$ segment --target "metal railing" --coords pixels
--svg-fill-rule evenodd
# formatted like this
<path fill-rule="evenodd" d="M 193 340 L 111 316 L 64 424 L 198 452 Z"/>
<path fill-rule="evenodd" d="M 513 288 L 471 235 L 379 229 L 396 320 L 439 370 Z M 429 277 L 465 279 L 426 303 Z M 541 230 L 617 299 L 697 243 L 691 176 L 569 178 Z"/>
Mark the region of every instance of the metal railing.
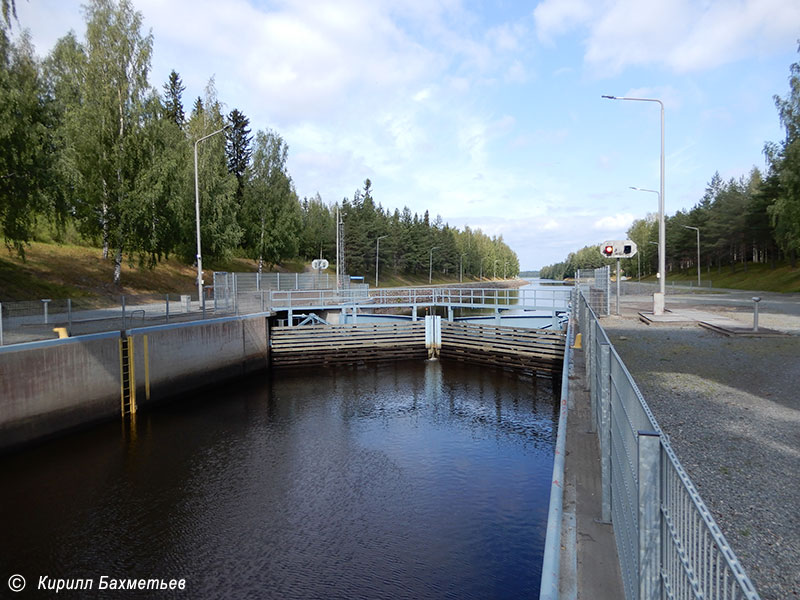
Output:
<path fill-rule="evenodd" d="M 592 427 L 597 431 L 601 458 L 602 504 L 601 519 L 613 523 L 626 600 L 648 600 L 664 598 L 723 599 L 759 599 L 753 585 L 676 456 L 666 436 L 661 430 L 633 379 L 605 333 L 584 294 L 579 293 L 576 311 L 586 353 L 586 374 L 590 390 Z"/>
<path fill-rule="evenodd" d="M 577 269 L 575 279 L 576 286 L 588 297 L 588 301 L 595 313 L 602 316 L 606 316 L 610 314 L 611 290 L 610 266 L 593 269 Z"/>
<path fill-rule="evenodd" d="M 566 310 L 571 288 L 517 289 L 491 288 L 370 288 L 363 284 L 354 284 L 345 289 L 294 289 L 290 290 L 252 289 L 253 278 L 230 273 L 215 279 L 214 289 L 206 288 L 206 292 L 213 292 L 213 297 L 206 296 L 205 306 L 187 295 L 141 296 L 121 296 L 119 301 L 97 305 L 84 301 L 67 299 L 24 302 L 7 302 L 0 304 L 0 345 L 54 338 L 54 327 L 65 327 L 71 336 L 130 328 L 134 320 L 140 325 L 169 323 L 176 320 L 188 320 L 274 311 L 355 307 L 377 308 L 382 307 L 442 306 L 472 308 L 518 309 L 556 312 Z"/>
<path fill-rule="evenodd" d="M 350 305 L 363 305 L 371 307 L 384 306 L 441 305 L 457 305 L 475 307 L 499 307 L 535 310 L 555 310 L 562 311 L 567 309 L 571 288 L 533 289 L 471 288 L 450 288 L 432 287 L 430 288 L 384 288 L 339 290 L 291 291 L 271 291 L 264 294 L 264 304 L 272 310 L 284 310 L 292 308 L 324 307 Z"/>
<path fill-rule="evenodd" d="M 215 271 L 213 275 L 213 281 L 215 290 L 217 286 L 231 288 L 235 286 L 238 290 L 245 292 L 267 290 L 304 290 L 331 289 L 336 287 L 336 277 L 325 272 L 281 273 L 255 273 L 245 272 L 239 273 Z M 345 276 L 345 280 L 349 281 L 349 277 Z"/>
<path fill-rule="evenodd" d="M 365 291 L 369 288 L 367 284 L 354 283 L 345 275 L 339 291 L 335 291 L 336 277 L 325 273 L 248 273 L 214 272 L 212 290 L 214 311 L 218 314 L 232 313 L 239 314 L 268 310 L 271 305 L 272 292 L 296 292 L 297 299 L 306 294 L 314 294 L 325 291 L 329 296 L 353 290 Z"/>
<path fill-rule="evenodd" d="M 572 317 L 568 322 L 562 372 L 559 416 L 549 503 L 545 545 L 542 567 L 542 575 L 540 587 L 540 600 L 554 600 L 558 598 L 560 575 L 561 538 L 564 488 L 564 473 L 565 463 L 569 389 L 569 368 L 571 361 L 571 344 L 574 327 Z"/>
<path fill-rule="evenodd" d="M 128 329 L 134 325 L 158 324 L 214 317 L 207 302 L 207 310 L 203 311 L 202 305 L 188 295 L 167 294 L 163 295 L 120 295 L 117 300 L 75 298 L 4 302 L 0 304 L 0 346 L 55 338 L 55 328 L 64 328 L 70 336 L 91 334 L 114 330 Z"/>

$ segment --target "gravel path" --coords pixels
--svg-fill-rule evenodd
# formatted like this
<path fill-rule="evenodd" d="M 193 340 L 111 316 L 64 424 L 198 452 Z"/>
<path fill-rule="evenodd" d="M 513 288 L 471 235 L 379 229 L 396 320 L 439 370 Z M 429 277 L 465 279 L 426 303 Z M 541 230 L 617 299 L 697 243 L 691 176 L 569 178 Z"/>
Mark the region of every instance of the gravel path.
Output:
<path fill-rule="evenodd" d="M 780 338 L 728 338 L 693 325 L 679 326 L 648 326 L 638 321 L 633 303 L 625 303 L 621 317 L 602 318 L 602 324 L 640 388 L 644 396 L 683 464 L 763 599 L 800 599 L 800 393 L 800 336 Z M 800 317 L 772 315 L 764 325 L 790 331 L 800 330 Z M 716 309 L 704 303 L 702 310 L 730 315 L 730 307 Z"/>

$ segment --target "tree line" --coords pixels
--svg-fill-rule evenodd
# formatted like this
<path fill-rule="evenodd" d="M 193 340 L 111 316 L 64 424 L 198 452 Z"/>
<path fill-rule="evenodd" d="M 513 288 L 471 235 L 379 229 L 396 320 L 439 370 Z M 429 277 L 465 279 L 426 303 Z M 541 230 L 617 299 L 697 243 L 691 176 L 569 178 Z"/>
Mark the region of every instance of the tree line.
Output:
<path fill-rule="evenodd" d="M 800 244 L 800 61 L 790 65 L 789 92 L 786 97 L 773 96 L 785 137 L 782 141 L 765 143 L 766 171 L 754 167 L 747 176 L 723 180 L 717 171 L 709 181 L 702 197 L 689 211 L 683 210 L 665 218 L 667 271 L 696 269 L 698 257 L 697 228 L 700 232 L 700 268 L 705 272 L 742 269 L 746 271 L 749 263 L 766 263 L 774 267 L 781 261 L 788 261 L 792 268 L 796 267 Z M 637 244 L 639 256 L 621 261 L 627 276 L 648 275 L 658 272 L 657 250 L 658 230 L 657 216 L 651 213 L 647 218 L 635 220 L 626 235 Z M 601 256 L 598 245 L 585 247 L 568 255 L 565 261 L 541 269 L 541 277 L 560 279 L 574 276 L 576 270 L 600 267 L 611 263 Z"/>
<path fill-rule="evenodd" d="M 519 272 L 519 263 L 516 255 L 500 236 L 489 237 L 480 230 L 466 226 L 463 230 L 451 227 L 438 216 L 431 220 L 427 210 L 421 217 L 407 208 L 390 211 L 375 203 L 371 181 L 366 179 L 362 188 L 355 191 L 352 199 L 345 199 L 336 206 L 325 205 L 319 197 L 304 199 L 301 204 L 301 220 L 299 254 L 304 257 L 335 256 L 336 212 L 338 207 L 343 247 L 343 265 L 347 272 L 374 278 L 377 257 L 381 274 L 427 274 L 430 270 L 452 276 L 495 278 L 516 276 Z"/>
<path fill-rule="evenodd" d="M 256 260 L 259 269 L 288 259 L 326 257 L 335 261 L 336 208 L 319 197 L 299 199 L 287 168 L 288 146 L 279 133 L 268 128 L 252 131 L 248 117 L 236 108 L 228 111 L 217 95 L 213 78 L 187 112 L 183 101 L 184 84 L 175 69 L 159 90 L 148 83 L 154 36 L 143 31 L 142 17 L 129 0 L 92 0 L 84 7 L 86 31 L 81 41 L 71 32 L 60 39 L 45 59 L 37 59 L 27 31 L 12 39 L 10 33 L 15 18 L 14 1 L 3 0 L 0 27 L 0 230 L 7 245 L 22 255 L 43 220 L 60 240 L 72 229 L 83 240 L 101 247 L 104 257 L 113 261 L 113 282 L 119 284 L 123 259 L 149 266 L 173 254 L 188 263 L 196 260 L 195 177 L 199 196 L 202 257 L 207 260 L 244 256 Z M 431 222 L 427 212 L 421 217 L 406 208 L 389 212 L 373 200 L 369 179 L 359 191 L 337 203 L 347 272 L 372 277 L 377 240 L 380 236 L 381 273 L 420 273 L 431 267 L 439 273 L 515 275 L 519 269 L 517 257 L 500 237 L 489 238 L 479 230 L 451 228 L 438 217 Z"/>

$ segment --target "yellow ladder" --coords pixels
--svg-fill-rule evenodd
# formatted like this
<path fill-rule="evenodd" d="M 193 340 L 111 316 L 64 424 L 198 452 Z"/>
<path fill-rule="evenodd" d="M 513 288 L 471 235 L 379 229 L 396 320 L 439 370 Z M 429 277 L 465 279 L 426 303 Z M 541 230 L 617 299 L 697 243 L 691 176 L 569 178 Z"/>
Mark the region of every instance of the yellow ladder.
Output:
<path fill-rule="evenodd" d="M 135 357 L 133 336 L 126 336 L 123 331 L 119 341 L 120 363 L 121 401 L 121 413 L 123 419 L 127 416 L 136 414 L 137 407 L 136 402 Z"/>

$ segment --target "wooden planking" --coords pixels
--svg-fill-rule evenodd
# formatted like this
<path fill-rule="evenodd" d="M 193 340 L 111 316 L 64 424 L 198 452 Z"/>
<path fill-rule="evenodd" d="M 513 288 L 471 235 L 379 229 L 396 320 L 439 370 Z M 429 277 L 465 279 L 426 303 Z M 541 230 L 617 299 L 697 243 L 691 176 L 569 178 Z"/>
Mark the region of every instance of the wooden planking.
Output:
<path fill-rule="evenodd" d="M 421 321 L 408 323 L 324 325 L 273 328 L 271 332 L 272 363 L 277 366 L 326 365 L 427 357 L 425 345 L 425 323 Z M 560 371 L 564 353 L 565 337 L 564 332 L 468 323 L 453 323 L 442 321 L 441 356 L 466 362 L 552 374 Z"/>
<path fill-rule="evenodd" d="M 526 370 L 546 374 L 558 373 L 562 366 L 565 343 L 565 333 L 558 331 L 465 323 L 456 323 L 442 322 L 442 343 L 441 356 L 466 362 Z"/>
<path fill-rule="evenodd" d="M 425 345 L 425 322 L 412 322 L 410 323 L 322 325 L 311 326 L 274 328 L 271 333 L 272 362 L 276 366 L 288 366 L 342 364 L 370 361 L 392 360 L 407 358 L 423 358 L 427 356 Z"/>
<path fill-rule="evenodd" d="M 521 354 L 529 354 L 556 359 L 563 357 L 565 341 L 565 336 L 563 332 L 557 331 L 529 329 L 510 327 L 442 322 L 442 346 L 451 345 L 460 347 L 480 349 L 484 348 L 488 350 Z"/>

